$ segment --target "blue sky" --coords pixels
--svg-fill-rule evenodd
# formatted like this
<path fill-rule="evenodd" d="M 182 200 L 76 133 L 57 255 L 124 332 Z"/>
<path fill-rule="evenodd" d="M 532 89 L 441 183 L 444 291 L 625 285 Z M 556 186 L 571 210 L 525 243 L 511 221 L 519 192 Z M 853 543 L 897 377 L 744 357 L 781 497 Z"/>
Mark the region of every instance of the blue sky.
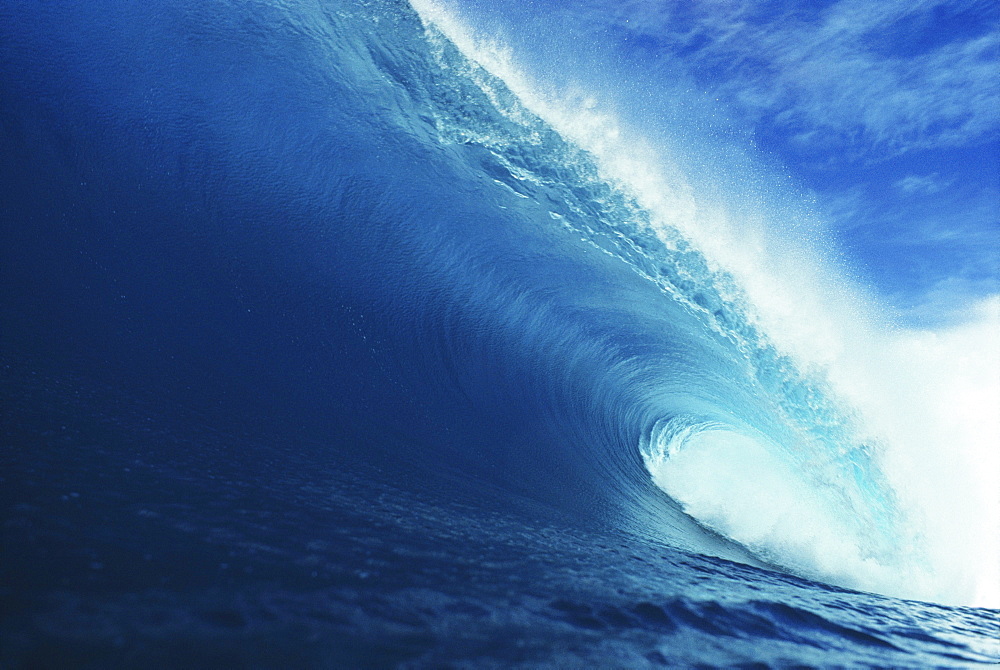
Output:
<path fill-rule="evenodd" d="M 643 40 L 683 59 L 695 77 L 753 129 L 757 145 L 777 158 L 818 195 L 817 205 L 837 231 L 864 276 L 914 321 L 933 322 L 959 317 L 964 303 L 998 290 L 998 162 L 1000 5 L 984 2 L 879 2 L 844 0 L 831 3 L 665 3 L 658 12 L 638 14 L 640 26 L 626 30 L 626 40 Z M 626 27 L 637 20 L 626 16 Z"/>
<path fill-rule="evenodd" d="M 960 320 L 971 304 L 1000 290 L 1000 2 L 972 0 L 843 0 L 823 2 L 712 0 L 581 0 L 577 2 L 510 2 L 502 0 L 477 8 L 479 17 L 492 17 L 519 57 L 528 49 L 557 69 L 558 50 L 573 44 L 601 53 L 589 62 L 610 58 L 620 73 L 631 70 L 641 86 L 658 86 L 661 92 L 684 92 L 677 108 L 697 109 L 705 124 L 741 134 L 766 163 L 780 165 L 836 233 L 859 279 L 885 298 L 905 324 L 933 326 Z"/>

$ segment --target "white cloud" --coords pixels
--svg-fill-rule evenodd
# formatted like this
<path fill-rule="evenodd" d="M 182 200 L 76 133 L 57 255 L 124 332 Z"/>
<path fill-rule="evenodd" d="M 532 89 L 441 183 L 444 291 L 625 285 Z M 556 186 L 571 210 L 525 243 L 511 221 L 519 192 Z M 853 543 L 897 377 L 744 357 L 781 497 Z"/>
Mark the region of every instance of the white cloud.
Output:
<path fill-rule="evenodd" d="M 945 190 L 951 185 L 951 181 L 942 180 L 938 173 L 922 176 L 916 175 L 909 175 L 899 180 L 894 183 L 894 187 L 906 194 L 925 194 L 932 195 Z"/>
<path fill-rule="evenodd" d="M 826 143 L 859 153 L 872 146 L 891 154 L 918 148 L 955 147 L 996 135 L 1000 125 L 1000 89 L 996 85 L 996 54 L 1000 46 L 1000 27 L 984 18 L 991 6 L 975 0 L 937 0 L 881 2 L 842 0 L 816 13 L 799 6 L 764 17 L 754 2 L 711 0 L 691 6 L 672 2 L 651 15 L 642 2 L 624 6 L 618 13 L 620 25 L 638 39 L 648 39 L 667 52 L 681 53 L 699 77 L 717 93 L 760 121 L 765 120 L 785 129 L 807 144 Z M 965 29 L 946 42 L 934 22 L 937 11 L 958 15 L 965 11 L 971 17 Z"/>

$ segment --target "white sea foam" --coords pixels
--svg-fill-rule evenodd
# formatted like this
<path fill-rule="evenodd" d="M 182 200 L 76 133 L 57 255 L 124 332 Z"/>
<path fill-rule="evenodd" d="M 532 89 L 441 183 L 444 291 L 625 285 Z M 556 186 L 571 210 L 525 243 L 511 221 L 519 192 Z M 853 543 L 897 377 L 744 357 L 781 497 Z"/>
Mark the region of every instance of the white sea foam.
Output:
<path fill-rule="evenodd" d="M 656 482 L 683 504 L 691 515 L 791 568 L 838 583 L 881 592 L 954 603 L 1000 607 L 1000 296 L 983 302 L 962 325 L 931 331 L 893 329 L 878 318 L 879 306 L 861 294 L 813 240 L 789 239 L 789 221 L 775 221 L 773 212 L 737 210 L 701 193 L 666 150 L 652 145 L 585 94 L 556 98 L 519 71 L 509 50 L 469 30 L 455 11 L 434 0 L 409 0 L 426 24 L 433 24 L 467 56 L 503 82 L 524 104 L 565 138 L 593 154 L 604 179 L 628 192 L 650 215 L 651 224 L 669 245 L 671 227 L 679 231 L 702 252 L 712 269 L 730 274 L 748 302 L 747 315 L 778 350 L 791 357 L 802 370 L 822 370 L 835 394 L 852 406 L 859 415 L 860 438 L 880 444 L 880 465 L 894 488 L 908 527 L 899 537 L 914 538 L 920 546 L 901 546 L 895 564 L 872 562 L 864 543 L 814 489 L 758 438 L 719 430 L 705 431 L 683 450 L 668 458 L 665 451 L 647 450 L 646 458 Z M 772 200 L 791 197 L 777 186 Z"/>
<path fill-rule="evenodd" d="M 782 450 L 762 436 L 748 434 L 721 426 L 694 427 L 690 430 L 656 432 L 643 447 L 644 460 L 656 484 L 682 504 L 685 511 L 705 525 L 750 549 L 764 559 L 806 576 L 857 588 L 865 588 L 876 582 L 887 593 L 902 594 L 912 589 L 911 582 L 916 576 L 926 582 L 929 577 L 917 566 L 902 573 L 895 564 L 888 564 L 873 557 L 867 539 L 852 523 L 846 523 L 840 510 L 797 469 L 781 457 Z"/>

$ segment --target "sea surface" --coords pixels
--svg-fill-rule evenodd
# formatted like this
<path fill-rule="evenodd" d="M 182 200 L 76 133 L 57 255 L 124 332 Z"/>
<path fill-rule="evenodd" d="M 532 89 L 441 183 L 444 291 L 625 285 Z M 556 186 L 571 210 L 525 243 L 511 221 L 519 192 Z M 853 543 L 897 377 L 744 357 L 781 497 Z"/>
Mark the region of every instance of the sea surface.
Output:
<path fill-rule="evenodd" d="M 1000 663 L 1000 612 L 921 596 L 928 567 L 874 443 L 826 377 L 785 349 L 703 224 L 684 180 L 664 168 L 651 185 L 630 179 L 646 154 L 608 130 L 613 146 L 592 139 L 607 119 L 538 103 L 524 83 L 482 54 L 445 11 L 426 2 L 313 0 L 2 2 L 0 22 L 0 668 L 677 667 L 969 667 Z"/>

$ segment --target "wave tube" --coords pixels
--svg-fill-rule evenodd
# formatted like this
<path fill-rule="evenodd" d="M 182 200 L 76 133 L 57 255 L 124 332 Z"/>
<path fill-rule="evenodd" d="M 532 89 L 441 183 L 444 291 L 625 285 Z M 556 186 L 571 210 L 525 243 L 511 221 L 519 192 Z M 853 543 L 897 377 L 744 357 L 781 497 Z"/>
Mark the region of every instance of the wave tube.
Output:
<path fill-rule="evenodd" d="M 806 576 L 881 593 L 955 603 L 998 605 L 996 526 L 1000 525 L 998 444 L 1000 440 L 1000 384 L 987 373 L 998 368 L 997 300 L 986 303 L 973 323 L 945 332 L 914 332 L 891 328 L 829 257 L 808 241 L 794 238 L 761 212 L 735 212 L 712 195 L 719 190 L 692 183 L 678 162 L 577 89 L 570 100 L 540 92 L 560 89 L 534 82 L 516 66 L 510 50 L 471 29 L 457 12 L 431 0 L 412 0 L 443 69 L 478 86 L 508 123 L 501 129 L 438 118 L 438 130 L 447 141 L 484 145 L 503 167 L 502 182 L 515 191 L 533 186 L 568 191 L 563 212 L 552 211 L 553 224 L 567 226 L 603 252 L 615 256 L 707 324 L 747 368 L 756 402 L 730 403 L 722 416 L 678 413 L 670 403 L 659 403 L 655 383 L 646 388 L 647 428 L 638 446 L 653 480 L 699 523 L 743 545 L 767 561 Z M 549 145 L 548 165 L 523 161 L 522 144 Z M 567 147 L 544 137 L 554 131 Z"/>

